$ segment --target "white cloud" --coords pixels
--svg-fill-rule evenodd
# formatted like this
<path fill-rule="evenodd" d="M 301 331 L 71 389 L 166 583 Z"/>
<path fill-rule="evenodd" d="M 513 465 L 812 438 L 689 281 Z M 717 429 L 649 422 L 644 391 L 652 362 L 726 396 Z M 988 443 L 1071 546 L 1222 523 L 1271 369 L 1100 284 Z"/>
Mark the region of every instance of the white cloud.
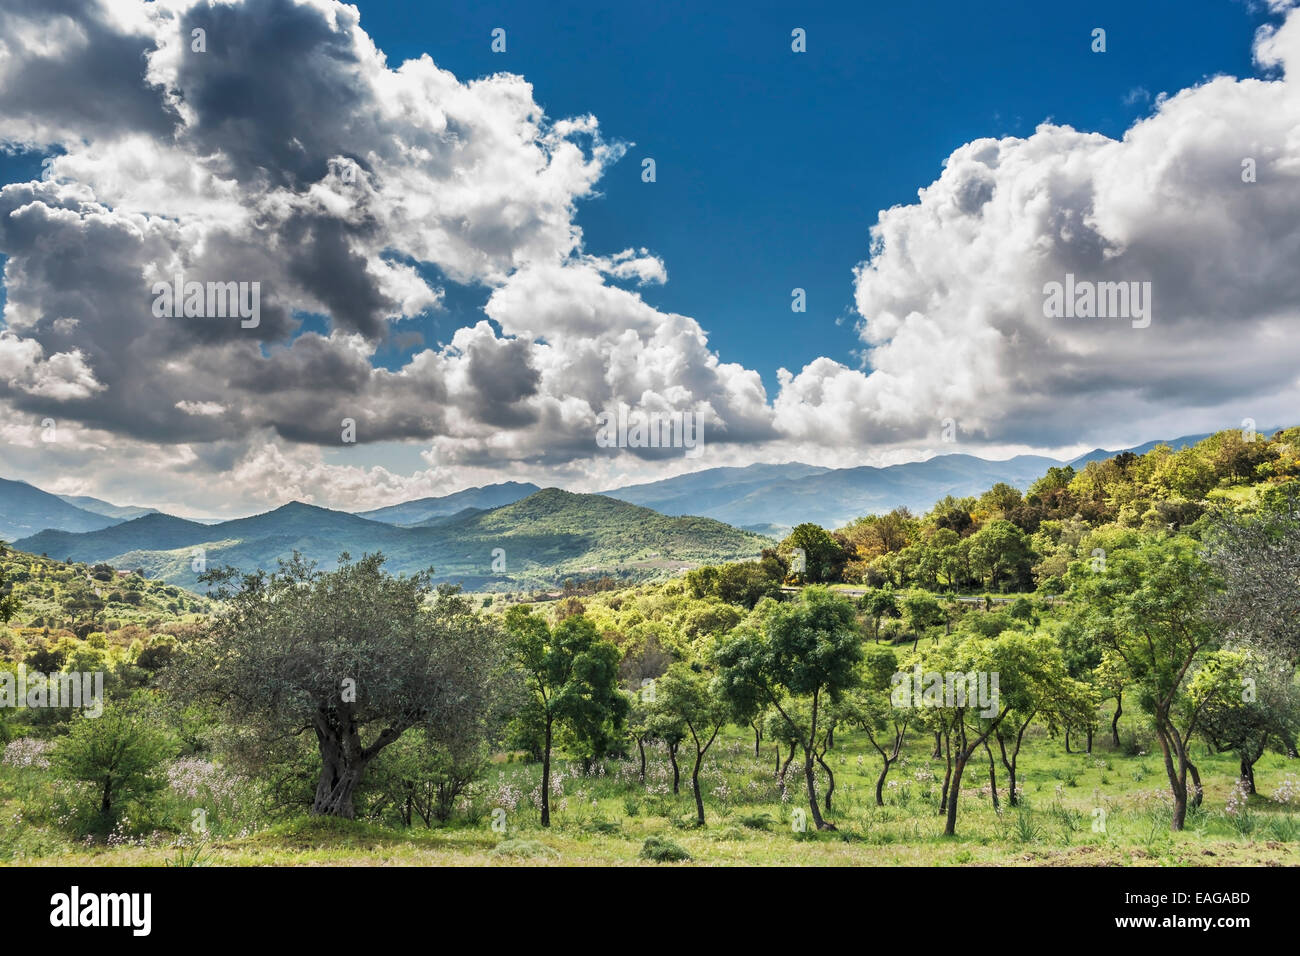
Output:
<path fill-rule="evenodd" d="M 776 404 L 800 395 L 802 416 L 786 415 L 811 433 L 818 389 L 826 392 L 840 417 L 857 413 L 863 425 L 924 432 L 946 415 L 997 441 L 1015 436 L 1046 444 L 1089 435 L 1106 436 L 1135 417 L 1154 419 L 1174 409 L 1255 410 L 1258 421 L 1293 417 L 1300 340 L 1293 332 L 1300 312 L 1300 103 L 1300 13 L 1292 13 L 1280 29 L 1260 32 L 1256 59 L 1284 71 L 1274 80 L 1218 78 L 1163 100 L 1153 115 L 1135 124 L 1120 141 L 1044 123 L 1030 137 L 978 140 L 953 151 L 939 180 L 920 191 L 919 203 L 886 210 L 873 230 L 873 255 L 856 273 L 856 300 L 871 373 L 805 369 Z M 1146 330 L 1098 320 L 1044 318 L 1043 285 L 1069 274 L 1096 281 L 1151 281 L 1155 316 Z M 1243 159 L 1256 162 L 1258 182 L 1243 182 Z"/>
<path fill-rule="evenodd" d="M 593 489 L 694 467 L 792 459 L 835 465 L 900 461 L 930 452 L 945 417 L 985 453 L 1068 447 L 1206 428 L 1248 415 L 1269 423 L 1294 415 L 1300 271 L 1300 12 L 1257 36 L 1255 54 L 1266 80 L 1221 78 L 1165 98 L 1119 141 L 1046 123 L 1028 138 L 980 139 L 958 148 L 914 204 L 881 212 L 870 258 L 853 277 L 869 367 L 860 370 L 826 357 L 778 374 L 778 394 L 768 396 L 756 371 L 722 360 L 696 318 L 655 309 L 640 292 L 669 278 L 666 264 L 647 248 L 598 255 L 585 249 L 575 211 L 627 145 L 605 139 L 595 117 L 547 118 L 526 79 L 505 73 L 463 82 L 425 57 L 391 66 L 362 29 L 355 8 L 324 0 L 70 2 L 57 14 L 38 0 L 12 0 L 0 13 L 0 142 L 58 148 L 44 180 L 0 190 L 0 252 L 7 256 L 0 395 L 17 469 L 119 491 L 128 480 L 163 504 L 202 500 L 230 509 L 295 497 L 356 508 L 508 477 Z M 702 413 L 708 423 L 705 460 L 603 454 L 594 446 L 595 414 L 618 404 Z M 1153 282 L 1156 313 L 1150 329 L 1043 318 L 1042 285 L 1065 274 Z M 148 290 L 179 273 L 199 281 L 260 281 L 262 321 L 255 331 L 221 320 L 154 318 Z M 390 370 L 374 362 L 394 320 L 443 307 L 446 281 L 484 290 L 486 317 Z M 430 467 L 410 475 L 325 460 L 346 417 L 357 421 L 359 462 L 369 441 L 419 443 Z M 68 423 L 72 441 L 47 449 L 22 438 L 44 414 Z M 298 312 L 324 314 L 327 332 L 298 334 Z M 188 31 L 199 24 L 222 41 L 192 54 Z M 97 478 L 74 457 L 102 448 Z M 1244 157 L 1257 161 L 1258 183 L 1240 181 Z M 258 96 L 234 95 L 255 79 Z"/>

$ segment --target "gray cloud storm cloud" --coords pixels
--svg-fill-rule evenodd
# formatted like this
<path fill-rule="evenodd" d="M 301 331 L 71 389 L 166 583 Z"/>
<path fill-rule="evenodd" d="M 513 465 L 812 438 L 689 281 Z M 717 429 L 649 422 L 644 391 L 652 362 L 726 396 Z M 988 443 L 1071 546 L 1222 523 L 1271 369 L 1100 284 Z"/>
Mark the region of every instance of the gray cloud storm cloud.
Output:
<path fill-rule="evenodd" d="M 0 454 L 73 490 L 112 491 L 87 476 L 145 464 L 161 501 L 218 476 L 324 503 L 375 502 L 430 492 L 507 465 L 600 482 L 621 474 L 594 445 L 596 414 L 617 404 L 705 414 L 710 446 L 742 460 L 858 459 L 931 442 L 948 416 L 972 439 L 1006 447 L 1064 447 L 1148 422 L 1155 432 L 1189 423 L 1189 409 L 1227 428 L 1245 414 L 1279 424 L 1297 405 L 1300 232 L 1300 10 L 1255 38 L 1262 79 L 1217 78 L 1160 99 L 1120 140 L 1044 123 L 1029 137 L 977 140 L 955 150 L 915 203 L 882 211 L 852 282 L 866 365 L 821 357 L 798 371 L 779 370 L 777 395 L 768 396 L 758 374 L 714 353 L 700 319 L 656 310 L 637 291 L 669 277 L 653 250 L 587 250 L 575 217 L 625 147 L 592 116 L 545 117 L 526 79 L 505 73 L 464 83 L 426 57 L 391 66 L 364 31 L 355 8 L 321 0 L 220 3 L 8 0 L 0 11 L 0 143 L 49 155 L 40 179 L 0 189 L 0 242 L 7 295 L 0 344 Z M 1099 281 L 1151 281 L 1155 307 L 1151 326 L 1043 316 L 1043 285 L 1069 273 Z M 260 281 L 261 323 L 153 316 L 150 287 L 179 274 L 196 281 Z M 488 317 L 388 369 L 375 358 L 406 318 L 444 308 L 444 282 L 481 288 Z M 344 417 L 356 420 L 361 442 L 418 442 L 430 467 L 412 476 L 325 460 Z M 31 429 L 46 416 L 66 424 L 67 445 L 39 448 Z M 300 330 L 303 314 L 325 316 L 324 332 Z M 1243 159 L 1256 161 L 1257 182 L 1242 182 Z M 205 30 L 206 52 L 191 50 L 192 30 Z"/>

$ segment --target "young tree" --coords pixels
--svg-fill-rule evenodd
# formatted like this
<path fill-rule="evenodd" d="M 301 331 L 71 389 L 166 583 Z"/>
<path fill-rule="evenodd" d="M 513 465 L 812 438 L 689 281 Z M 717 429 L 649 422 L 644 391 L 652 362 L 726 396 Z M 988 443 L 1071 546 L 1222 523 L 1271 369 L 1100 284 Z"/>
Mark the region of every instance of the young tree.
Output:
<path fill-rule="evenodd" d="M 801 596 L 801 600 L 780 606 L 769 615 L 761 631 L 741 624 L 716 651 L 719 691 L 742 718 L 766 704 L 774 708 L 797 736 L 805 757 L 804 771 L 811 816 L 818 829 L 834 829 L 822 817 L 817 799 L 814 764 L 823 701 L 836 702 L 861 679 L 857 667 L 862 654 L 853 605 L 823 588 L 808 588 Z M 795 719 L 790 700 L 807 699 L 809 718 L 806 725 Z"/>
<path fill-rule="evenodd" d="M 896 707 L 890 699 L 892 677 L 899 672 L 898 657 L 892 649 L 872 646 L 864 651 L 862 686 L 855 694 L 859 702 L 856 720 L 857 726 L 866 732 L 871 743 L 882 759 L 882 767 L 875 789 L 876 806 L 884 806 L 883 793 L 888 773 L 901 754 L 907 733 L 915 718 L 915 711 L 911 706 Z"/>
<path fill-rule="evenodd" d="M 672 791 L 675 796 L 680 792 L 680 767 L 677 760 L 678 751 L 688 732 L 684 722 L 679 714 L 660 705 L 656 693 L 656 700 L 649 705 L 646 727 L 649 738 L 660 741 L 665 745 L 673 775 Z"/>
<path fill-rule="evenodd" d="M 782 795 L 786 792 L 786 782 L 789 768 L 794 759 L 800 738 L 799 730 L 784 716 L 772 707 L 766 707 L 759 711 L 757 719 L 761 721 L 765 736 L 772 741 L 775 749 L 774 770 L 774 777 L 781 788 Z M 786 747 L 784 759 L 782 759 L 782 747 Z"/>
<path fill-rule="evenodd" d="M 1074 682 L 1068 677 L 1059 648 L 1051 636 L 1007 630 L 995 638 L 957 637 L 942 640 L 921 655 L 920 664 L 926 684 L 919 703 L 945 725 L 952 764 L 947 790 L 945 835 L 954 836 L 962 778 L 971 757 L 982 748 L 1011 712 L 1030 713 L 1040 708 L 1044 702 L 1062 694 Z M 972 677 L 990 692 L 983 701 L 968 680 Z M 911 688 L 915 703 L 918 688 Z M 950 692 L 948 681 L 954 681 Z"/>
<path fill-rule="evenodd" d="M 729 722 L 730 710 L 725 700 L 713 691 L 710 674 L 701 666 L 696 669 L 683 661 L 671 666 L 668 671 L 657 683 L 655 706 L 677 717 L 687 730 L 695 752 L 691 780 L 697 815 L 697 825 L 704 826 L 706 821 L 700 781 L 700 773 L 705 756 L 723 727 Z"/>
<path fill-rule="evenodd" d="M 905 625 L 914 636 L 913 651 L 917 648 L 920 639 L 930 627 L 936 627 L 947 622 L 947 616 L 941 604 L 930 593 L 918 592 L 905 598 L 903 604 L 903 617 Z"/>
<path fill-rule="evenodd" d="M 446 822 L 451 816 L 457 799 L 475 781 L 481 777 L 489 762 L 489 752 L 480 739 L 450 746 L 431 739 L 424 730 L 411 730 L 377 756 L 367 776 L 367 788 L 379 793 L 375 810 L 390 808 L 396 811 L 404 826 L 410 827 L 416 815 L 430 828 L 435 821 Z"/>
<path fill-rule="evenodd" d="M 892 588 L 872 588 L 859 598 L 858 605 L 867 615 L 871 619 L 873 627 L 873 640 L 878 643 L 881 620 L 886 617 L 897 618 L 901 615 L 896 595 Z"/>
<path fill-rule="evenodd" d="M 541 788 L 541 824 L 550 826 L 550 776 L 552 751 L 557 723 L 565 724 L 578 740 L 590 740 L 622 728 L 630 705 L 618 686 L 619 650 L 615 645 L 600 638 L 593 623 L 582 614 L 568 617 L 553 628 L 528 608 L 518 604 L 507 611 L 505 621 L 516 664 L 523 673 L 543 724 L 543 760 Z"/>
<path fill-rule="evenodd" d="M 1100 699 L 1096 686 L 1085 681 L 1071 679 L 1047 684 L 1033 702 L 1034 706 L 1029 711 L 1013 710 L 994 732 L 1002 762 L 1009 775 L 1009 802 L 1013 807 L 1019 804 L 1020 795 L 1018 787 L 1018 761 L 1027 729 L 1036 719 L 1044 722 L 1050 735 L 1054 736 L 1063 730 L 1067 735 L 1071 727 L 1089 727 L 1094 720 Z"/>
<path fill-rule="evenodd" d="M 471 602 L 446 585 L 431 593 L 428 573 L 396 578 L 383 572 L 383 555 L 368 555 L 355 562 L 345 552 L 336 570 L 322 573 L 296 553 L 269 576 L 261 571 L 239 577 L 233 568 L 209 573 L 204 579 L 216 584 L 224 607 L 209 627 L 185 647 L 182 662 L 165 673 L 179 693 L 210 697 L 224 705 L 228 719 L 247 730 L 269 751 L 279 739 L 307 732 L 315 735 L 321 766 L 311 813 L 353 818 L 354 795 L 370 762 L 411 728 L 423 728 L 438 741 L 462 743 L 482 736 L 502 669 L 501 639 L 496 625 L 476 615 Z"/>
<path fill-rule="evenodd" d="M 169 740 L 147 713 L 129 704 L 110 704 L 98 718 L 82 717 L 75 719 L 69 734 L 60 741 L 55 752 L 55 766 L 62 777 L 94 784 L 99 798 L 99 812 L 105 823 L 113 818 L 115 810 L 125 800 L 159 791 L 166 783 L 158 772 L 163 760 L 169 755 Z"/>
<path fill-rule="evenodd" d="M 1195 543 L 1183 537 L 1142 543 L 1138 547 L 1109 554 L 1104 572 L 1092 572 L 1088 562 L 1077 562 L 1068 573 L 1072 598 L 1079 603 L 1084 622 L 1102 646 L 1111 649 L 1122 661 L 1139 693 L 1141 706 L 1152 718 L 1174 799 L 1171 828 L 1182 831 L 1189 802 L 1188 775 L 1193 771 L 1188 746 L 1205 708 L 1215 699 L 1213 692 L 1193 702 L 1188 699 L 1189 678 L 1219 644 L 1220 632 L 1211 617 L 1210 607 L 1222 584 L 1197 553 Z M 1216 684 L 1215 693 L 1225 690 Z"/>
<path fill-rule="evenodd" d="M 1119 721 L 1123 712 L 1123 697 L 1125 686 L 1131 681 L 1122 658 L 1112 650 L 1106 649 L 1101 654 L 1100 659 L 1092 675 L 1092 682 L 1102 699 L 1112 698 L 1116 701 L 1111 723 L 1112 747 L 1120 748 Z"/>

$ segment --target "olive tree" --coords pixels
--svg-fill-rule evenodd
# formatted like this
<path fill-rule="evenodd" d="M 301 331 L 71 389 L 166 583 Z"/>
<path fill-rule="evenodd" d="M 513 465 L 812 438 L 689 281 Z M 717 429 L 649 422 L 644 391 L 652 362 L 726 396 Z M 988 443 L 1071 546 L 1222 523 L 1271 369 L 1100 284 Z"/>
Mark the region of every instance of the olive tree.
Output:
<path fill-rule="evenodd" d="M 216 585 L 221 608 L 209 626 L 183 647 L 179 666 L 170 669 L 167 677 L 177 691 L 211 698 L 223 706 L 228 719 L 271 750 L 288 736 L 314 734 L 320 767 L 311 813 L 354 818 L 354 795 L 368 767 L 383 750 L 414 728 L 426 730 L 432 740 L 459 746 L 483 734 L 503 664 L 502 639 L 498 627 L 475 613 L 472 604 L 449 585 L 432 591 L 429 572 L 397 577 L 384 573 L 382 554 L 368 555 L 355 562 L 345 552 L 335 570 L 323 573 L 296 553 L 275 571 L 238 575 L 234 568 L 211 572 L 203 578 Z"/>

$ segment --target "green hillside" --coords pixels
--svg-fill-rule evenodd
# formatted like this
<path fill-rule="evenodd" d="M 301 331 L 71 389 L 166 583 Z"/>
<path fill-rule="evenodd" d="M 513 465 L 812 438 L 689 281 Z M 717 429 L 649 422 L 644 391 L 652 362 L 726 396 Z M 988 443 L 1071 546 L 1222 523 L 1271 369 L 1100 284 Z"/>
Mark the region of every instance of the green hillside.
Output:
<path fill-rule="evenodd" d="M 6 548 L 0 554 L 0 578 L 4 583 L 0 596 L 12 594 L 18 599 L 19 609 L 10 623 L 14 627 L 47 628 L 81 632 L 165 620 L 209 612 L 211 605 L 207 599 L 169 583 L 101 564 L 67 563 Z"/>
<path fill-rule="evenodd" d="M 88 534 L 48 531 L 14 543 L 21 550 L 79 561 L 103 562 L 118 568 L 143 568 L 150 577 L 201 590 L 198 578 L 203 569 L 230 564 L 242 570 L 275 568 L 277 560 L 297 550 L 329 570 L 342 552 L 358 555 L 382 550 L 392 571 L 407 573 L 433 566 L 438 580 L 461 583 L 468 589 L 517 589 L 555 586 L 567 578 L 601 574 L 639 581 L 700 564 L 756 556 L 771 540 L 706 518 L 667 517 L 651 510 L 598 495 L 579 495 L 550 488 L 490 511 L 468 508 L 458 514 L 433 518 L 421 526 L 401 527 L 295 502 L 268 513 L 209 526 L 156 513 Z"/>

